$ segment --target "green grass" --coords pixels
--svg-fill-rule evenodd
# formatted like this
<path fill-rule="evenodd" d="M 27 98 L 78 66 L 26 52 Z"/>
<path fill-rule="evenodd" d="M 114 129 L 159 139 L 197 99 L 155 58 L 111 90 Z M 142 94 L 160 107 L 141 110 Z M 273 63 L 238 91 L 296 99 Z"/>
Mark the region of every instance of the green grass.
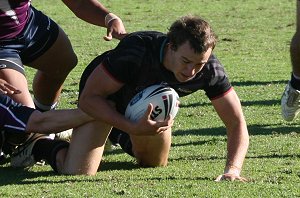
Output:
<path fill-rule="evenodd" d="M 181 108 L 175 123 L 172 147 L 168 166 L 164 168 L 158 168 L 142 169 L 137 166 L 132 158 L 117 149 L 105 155 L 105 159 L 101 165 L 101 170 L 95 177 L 75 176 L 59 176 L 54 174 L 49 166 L 36 166 L 28 171 L 16 170 L 5 166 L 0 169 L 0 197 L 300 197 L 300 146 L 299 119 L 291 123 L 287 123 L 282 120 L 280 113 L 280 98 L 291 71 L 289 55 L 289 43 L 295 29 L 295 0 L 282 1 L 272 0 L 264 1 L 256 0 L 242 1 L 222 0 L 194 0 L 184 1 L 162 0 L 135 0 L 127 1 L 123 0 L 113 1 L 106 0 L 101 2 L 122 18 L 128 32 L 139 30 L 156 30 L 165 32 L 173 21 L 180 16 L 190 13 L 202 16 L 210 22 L 218 36 L 219 40 L 215 53 L 224 65 L 231 81 L 241 100 L 250 135 L 250 145 L 242 174 L 251 181 L 247 183 L 233 182 L 225 182 L 217 183 L 212 180 L 223 171 L 226 158 L 226 140 L 225 129 L 205 95 L 200 91 L 195 94 L 181 99 Z M 107 30 L 90 25 L 76 18 L 61 1 L 55 0 L 47 1 L 41 0 L 32 2 L 38 8 L 48 14 L 62 26 L 69 36 L 79 59 L 78 65 L 67 78 L 60 102 L 60 108 L 70 108 L 75 107 L 78 91 L 78 84 L 80 76 L 85 66 L 97 55 L 115 46 L 118 41 L 106 42 L 101 39 Z M 34 70 L 28 69 L 27 73 L 29 81 L 33 78 Z"/>

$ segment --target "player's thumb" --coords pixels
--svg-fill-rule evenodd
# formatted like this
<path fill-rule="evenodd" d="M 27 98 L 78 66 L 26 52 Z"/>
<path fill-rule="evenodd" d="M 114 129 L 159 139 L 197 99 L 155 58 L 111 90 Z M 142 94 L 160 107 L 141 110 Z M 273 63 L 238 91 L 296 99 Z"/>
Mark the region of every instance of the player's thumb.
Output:
<path fill-rule="evenodd" d="M 103 40 L 110 41 L 113 39 L 112 33 L 112 29 L 110 28 L 109 28 L 107 30 L 107 35 L 103 37 L 105 39 Z"/>
<path fill-rule="evenodd" d="M 151 119 L 151 115 L 153 108 L 153 106 L 150 102 L 148 106 L 145 114 L 147 115 L 148 119 Z"/>

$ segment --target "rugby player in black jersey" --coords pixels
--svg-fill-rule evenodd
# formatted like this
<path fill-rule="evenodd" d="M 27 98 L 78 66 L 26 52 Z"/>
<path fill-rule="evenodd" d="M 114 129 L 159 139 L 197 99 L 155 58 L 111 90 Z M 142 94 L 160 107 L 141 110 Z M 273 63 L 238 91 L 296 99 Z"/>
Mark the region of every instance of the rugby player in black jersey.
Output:
<path fill-rule="evenodd" d="M 108 51 L 97 57 L 87 66 L 81 78 L 80 85 L 79 108 L 96 120 L 84 124 L 73 130 L 72 139 L 68 148 L 63 148 L 56 152 L 55 163 L 52 162 L 52 167 L 60 173 L 69 174 L 80 174 L 93 175 L 97 172 L 103 153 L 105 143 L 108 138 L 112 141 L 120 144 L 123 150 L 136 158 L 141 167 L 155 167 L 167 165 L 171 142 L 171 133 L 173 121 L 171 117 L 163 122 L 157 122 L 150 119 L 150 115 L 153 108 L 151 104 L 144 116 L 138 122 L 132 122 L 124 117 L 124 111 L 130 99 L 142 89 L 153 84 L 166 83 L 175 89 L 181 97 L 203 89 L 227 129 L 227 161 L 221 174 L 215 180 L 238 180 L 243 181 L 247 180 L 239 175 L 248 149 L 249 137 L 239 98 L 230 83 L 222 65 L 212 52 L 216 43 L 216 37 L 209 24 L 200 17 L 188 15 L 176 20 L 171 26 L 167 34 L 153 31 L 134 32 L 123 38 L 114 50 Z"/>

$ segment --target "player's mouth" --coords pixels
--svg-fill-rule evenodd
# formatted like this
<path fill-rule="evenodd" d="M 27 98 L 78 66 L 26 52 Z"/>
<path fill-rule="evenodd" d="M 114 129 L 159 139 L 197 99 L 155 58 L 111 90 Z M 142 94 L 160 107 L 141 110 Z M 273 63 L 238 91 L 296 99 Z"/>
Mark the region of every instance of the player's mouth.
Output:
<path fill-rule="evenodd" d="M 183 74 L 184 73 L 180 73 L 180 78 L 182 82 L 185 82 L 193 78 L 195 76 L 193 75 L 191 76 Z"/>

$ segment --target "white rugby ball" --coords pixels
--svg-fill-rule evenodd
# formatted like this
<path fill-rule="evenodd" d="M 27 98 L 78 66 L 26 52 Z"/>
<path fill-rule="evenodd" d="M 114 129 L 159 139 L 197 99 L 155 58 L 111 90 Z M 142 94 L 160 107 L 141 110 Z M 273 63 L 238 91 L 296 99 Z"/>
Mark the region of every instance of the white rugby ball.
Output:
<path fill-rule="evenodd" d="M 145 113 L 150 102 L 153 106 L 153 110 L 151 114 L 151 119 L 157 121 L 164 121 L 170 114 L 174 119 L 179 109 L 179 97 L 176 91 L 172 88 L 165 85 L 153 85 L 146 88 L 134 96 L 131 100 L 127 106 L 125 113 L 125 117 L 133 121 L 139 120 Z"/>

